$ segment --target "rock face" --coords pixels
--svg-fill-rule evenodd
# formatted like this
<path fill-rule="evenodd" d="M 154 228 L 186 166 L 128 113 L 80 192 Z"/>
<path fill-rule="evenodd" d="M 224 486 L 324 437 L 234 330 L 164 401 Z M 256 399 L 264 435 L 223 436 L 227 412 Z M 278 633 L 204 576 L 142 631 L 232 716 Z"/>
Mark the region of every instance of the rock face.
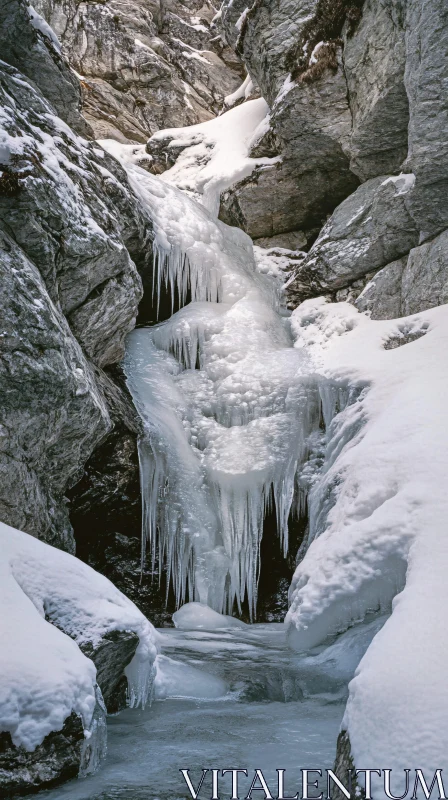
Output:
<path fill-rule="evenodd" d="M 211 3 L 195 0 L 163 2 L 159 0 L 136 0 L 101 2 L 78 2 L 74 0 L 37 0 L 36 7 L 54 29 L 62 44 L 62 50 L 71 65 L 81 76 L 83 114 L 92 127 L 96 138 L 114 138 L 123 142 L 130 141 L 145 142 L 149 135 L 162 128 L 194 124 L 212 118 L 221 107 L 225 96 L 231 94 L 241 82 L 244 72 L 239 60 L 224 43 L 211 24 L 216 12 Z"/>
<path fill-rule="evenodd" d="M 409 149 L 406 169 L 416 174 L 416 185 L 411 201 L 412 213 L 424 239 L 430 238 L 448 227 L 448 207 L 446 201 L 448 185 L 448 140 L 446 134 L 448 123 L 447 61 L 448 45 L 448 6 L 443 0 L 406 0 L 406 61 L 405 82 L 410 108 L 409 137 Z"/>
<path fill-rule="evenodd" d="M 408 209 L 408 202 L 413 183 L 413 176 L 393 177 L 382 176 L 365 182 L 337 208 L 323 228 L 307 257 L 300 266 L 288 290 L 291 298 L 296 304 L 307 297 L 337 290 L 403 256 L 418 242 L 418 231 Z"/>
<path fill-rule="evenodd" d="M 59 56 L 55 66 L 53 41 L 33 25 L 23 2 L 4 3 L 5 24 L 0 31 L 2 57 L 14 42 L 28 42 L 30 48 L 11 52 L 11 60 L 20 61 L 22 72 L 2 61 L 0 79 L 3 133 L 0 151 L 0 225 L 2 285 L 2 316 L 5 328 L 1 341 L 2 442 L 0 464 L 2 479 L 0 506 L 2 520 L 73 552 L 74 541 L 63 494 L 69 484 L 75 482 L 87 458 L 113 427 L 104 386 L 98 378 L 103 367 L 122 359 L 125 335 L 134 326 L 143 287 L 133 255 L 146 282 L 150 280 L 152 225 L 141 209 L 119 164 L 100 148 L 78 137 L 56 114 L 56 110 L 35 84 L 46 90 L 49 80 L 51 100 L 58 81 L 53 69 L 72 87 L 72 73 Z M 67 94 L 66 119 L 70 119 L 69 102 L 76 101 L 72 115 L 79 121 L 75 90 Z"/>
<path fill-rule="evenodd" d="M 58 732 L 53 732 L 46 737 L 42 744 L 31 753 L 27 752 L 23 747 L 17 748 L 13 744 L 9 733 L 0 733 L 0 785 L 3 797 L 10 797 L 23 792 L 35 792 L 39 790 L 77 777 L 81 760 L 84 741 L 84 734 L 82 720 L 73 712 L 66 721 L 62 730 Z"/>
<path fill-rule="evenodd" d="M 366 0 L 359 24 L 354 35 L 349 36 L 345 30 L 343 59 L 352 121 L 352 127 L 346 151 L 350 157 L 350 168 L 363 181 L 379 175 L 398 173 L 407 153 L 409 103 L 404 83 L 405 59 L 404 1 L 380 0 Z"/>

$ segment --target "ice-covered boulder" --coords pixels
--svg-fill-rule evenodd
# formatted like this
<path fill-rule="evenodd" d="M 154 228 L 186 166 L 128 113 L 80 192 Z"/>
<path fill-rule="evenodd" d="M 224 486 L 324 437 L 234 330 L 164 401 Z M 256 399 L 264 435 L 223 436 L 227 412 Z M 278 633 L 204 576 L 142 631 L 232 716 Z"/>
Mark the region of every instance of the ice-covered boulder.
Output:
<path fill-rule="evenodd" d="M 98 685 L 100 681 L 106 695 L 113 693 L 126 669 L 130 705 L 144 705 L 150 700 L 155 672 L 154 661 L 157 653 L 156 634 L 151 624 L 131 602 L 105 578 L 69 554 L 54 548 L 0 522 L 0 596 L 1 608 L 0 731 L 4 748 L 0 762 L 0 787 L 21 792 L 73 776 L 81 769 L 91 772 L 104 749 L 105 738 L 104 705 Z M 83 650 L 96 659 L 99 668 L 84 654 Z"/>
<path fill-rule="evenodd" d="M 217 612 L 205 604 L 198 602 L 190 602 L 185 604 L 177 611 L 173 615 L 173 621 L 176 627 L 183 630 L 209 630 L 231 628 L 245 628 L 246 624 L 242 621 L 228 615 L 224 615 Z"/>

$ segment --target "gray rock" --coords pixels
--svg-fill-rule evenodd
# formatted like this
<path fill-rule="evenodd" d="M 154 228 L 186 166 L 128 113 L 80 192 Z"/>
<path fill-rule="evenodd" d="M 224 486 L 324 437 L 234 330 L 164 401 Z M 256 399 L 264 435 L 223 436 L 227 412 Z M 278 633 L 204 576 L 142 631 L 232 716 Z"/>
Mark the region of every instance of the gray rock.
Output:
<path fill-rule="evenodd" d="M 365 798 L 365 792 L 359 785 L 356 780 L 355 773 L 355 766 L 353 760 L 349 735 L 347 731 L 343 730 L 339 734 L 337 742 L 337 748 L 334 767 L 333 770 L 345 787 L 349 788 L 351 797 L 356 797 L 362 800 Z M 345 796 L 343 792 L 335 784 L 332 788 L 331 797 L 335 800 L 344 800 Z"/>
<path fill-rule="evenodd" d="M 350 156 L 350 167 L 363 181 L 382 174 L 392 174 L 398 171 L 407 154 L 408 137 L 409 105 L 404 83 L 405 59 L 404 0 L 366 0 L 363 6 L 361 21 L 352 35 L 344 34 L 344 65 L 353 124 L 347 152 Z"/>
<path fill-rule="evenodd" d="M 254 245 L 265 249 L 276 248 L 282 248 L 293 251 L 302 250 L 306 247 L 307 243 L 306 237 L 302 231 L 290 231 L 290 232 L 271 237 L 260 238 L 254 240 Z"/>
<path fill-rule="evenodd" d="M 89 135 L 90 129 L 80 114 L 81 98 L 79 83 L 51 39 L 31 24 L 27 5 L 24 0 L 2 0 L 0 7 L 0 52 L 2 60 L 17 68 L 28 78 L 32 80 L 42 93 L 53 105 L 59 116 L 81 135 Z"/>
<path fill-rule="evenodd" d="M 114 161 L 114 174 L 107 169 L 113 160 L 96 147 L 78 138 L 54 116 L 53 110 L 33 88 L 24 83 L 13 69 L 5 67 L 0 75 L 0 101 L 7 116 L 10 136 L 22 137 L 24 145 L 20 150 L 4 154 L 5 174 L 15 176 L 18 182 L 15 193 L 0 192 L 0 220 L 40 270 L 50 295 L 72 322 L 74 331 L 90 356 L 102 365 L 122 357 L 124 336 L 133 327 L 141 294 L 141 283 L 124 241 L 137 225 L 136 201 L 127 185 L 127 180 L 123 171 L 121 177 L 125 186 L 120 189 L 127 200 L 127 215 L 123 214 L 123 202 L 118 210 L 113 202 L 108 202 L 108 183 L 118 183 Z"/>
<path fill-rule="evenodd" d="M 307 18 L 314 13 L 318 0 L 281 0 L 273 4 L 267 0 L 256 0 L 250 5 L 244 0 L 224 1 L 222 11 L 222 26 L 228 42 L 239 51 L 248 69 L 250 75 L 255 78 L 268 104 L 272 106 L 290 69 L 287 62 L 289 53 L 295 46 Z M 247 8 L 249 12 L 242 18 Z"/>
<path fill-rule="evenodd" d="M 444 231 L 432 241 L 412 249 L 408 256 L 391 263 L 378 272 L 355 302 L 359 310 L 368 312 L 373 319 L 389 319 L 418 313 L 426 309 L 448 303 L 448 231 Z"/>
<path fill-rule="evenodd" d="M 65 722 L 61 731 L 50 733 L 38 747 L 31 753 L 20 747 L 14 746 L 9 733 L 0 733 L 0 784 L 2 796 L 6 798 L 18 794 L 35 792 L 77 777 L 79 770 L 84 741 L 84 734 L 82 721 L 76 714 L 72 713 Z"/>
<path fill-rule="evenodd" d="M 422 240 L 432 237 L 448 227 L 448 139 L 448 6 L 445 0 L 408 0 L 406 4 L 406 63 L 405 82 L 410 104 L 409 149 L 406 169 L 416 174 L 416 184 L 410 200 L 410 208 L 417 225 L 422 233 Z"/>
<path fill-rule="evenodd" d="M 428 308 L 448 303 L 448 231 L 444 231 L 432 241 L 411 250 L 402 276 L 402 312 L 404 316 L 417 313 Z"/>
<path fill-rule="evenodd" d="M 131 661 L 136 651 L 139 641 L 138 637 L 134 632 L 114 631 L 103 636 L 101 642 L 95 647 L 89 643 L 79 646 L 85 655 L 93 661 L 97 669 L 97 680 L 108 713 L 115 713 L 126 707 L 127 680 L 124 674 L 124 669 Z"/>
<path fill-rule="evenodd" d="M 106 405 L 91 368 L 60 310 L 52 302 L 38 270 L 7 234 L 0 233 L 1 256 L 0 254 L 2 329 L 0 340 L 0 406 L 1 428 L 0 451 L 0 517 L 4 522 L 38 536 L 53 544 L 74 552 L 74 543 L 63 495 L 67 483 L 73 479 L 94 448 L 112 427 Z"/>
<path fill-rule="evenodd" d="M 406 256 L 387 265 L 383 269 L 379 270 L 354 302 L 355 306 L 362 312 L 368 312 L 372 319 L 393 319 L 402 316 L 402 299 L 401 294 L 403 273 L 407 260 Z"/>
<path fill-rule="evenodd" d="M 162 128 L 190 125 L 209 119 L 218 112 L 226 95 L 234 91 L 241 81 L 242 68 L 211 26 L 214 10 L 201 2 L 177 2 L 162 3 L 158 0 L 110 0 L 106 3 L 77 2 L 73 0 L 36 0 L 36 7 L 54 29 L 62 44 L 64 54 L 73 68 L 81 75 L 83 113 L 93 128 L 96 138 L 114 138 L 120 141 L 146 141 L 149 135 Z"/>
<path fill-rule="evenodd" d="M 325 225 L 303 264 L 299 267 L 295 280 L 289 288 L 290 298 L 297 303 L 306 297 L 336 290 L 350 284 L 367 273 L 377 270 L 408 253 L 418 240 L 418 231 L 407 207 L 412 181 L 404 177 L 390 178 L 383 176 L 369 180 L 362 185 L 336 209 Z"/>
<path fill-rule="evenodd" d="M 259 145 L 251 155 L 281 155 L 281 161 L 270 167 L 257 167 L 249 177 L 236 184 L 224 194 L 221 201 L 220 218 L 231 224 L 240 226 L 254 238 L 271 237 L 299 229 L 307 231 L 320 226 L 328 213 L 358 185 L 358 178 L 349 170 L 349 161 L 342 146 L 347 142 L 351 127 L 351 117 L 348 105 L 346 84 L 341 65 L 335 74 L 329 72 L 319 79 L 310 83 L 297 82 L 272 109 L 270 148 L 273 140 L 276 149 L 262 152 Z"/>

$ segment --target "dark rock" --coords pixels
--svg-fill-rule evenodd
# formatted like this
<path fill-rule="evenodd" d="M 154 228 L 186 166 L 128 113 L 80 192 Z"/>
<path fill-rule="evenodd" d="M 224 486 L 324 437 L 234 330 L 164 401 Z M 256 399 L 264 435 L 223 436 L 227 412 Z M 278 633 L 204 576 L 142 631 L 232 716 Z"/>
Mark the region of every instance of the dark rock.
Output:
<path fill-rule="evenodd" d="M 63 494 L 67 484 L 112 426 L 105 402 L 95 380 L 93 372 L 61 312 L 51 301 L 39 271 L 7 234 L 0 232 L 1 255 L 0 259 L 1 285 L 2 333 L 0 340 L 0 401 L 2 431 L 0 451 L 0 516 L 3 521 L 73 552 L 73 541 Z"/>
<path fill-rule="evenodd" d="M 22 747 L 17 747 L 13 744 L 10 734 L 5 732 L 0 733 L 0 777 L 1 797 L 6 798 L 19 794 L 35 793 L 40 789 L 49 788 L 76 777 L 79 772 L 84 742 L 84 733 L 82 721 L 76 714 L 72 713 L 65 722 L 61 731 L 54 731 L 47 735 L 42 743 L 32 752 L 28 752 Z"/>
<path fill-rule="evenodd" d="M 363 6 L 361 19 L 352 35 L 346 30 L 344 38 L 344 68 L 352 117 L 352 129 L 347 151 L 350 157 L 350 167 L 363 181 L 376 176 L 398 172 L 407 154 L 409 111 L 408 99 L 404 84 L 405 60 L 404 0 L 366 0 Z"/>
<path fill-rule="evenodd" d="M 389 264 L 377 272 L 361 294 L 355 299 L 354 303 L 361 312 L 368 312 L 372 319 L 393 319 L 402 316 L 402 303 L 401 290 L 403 271 L 407 261 L 406 256 Z"/>
<path fill-rule="evenodd" d="M 108 713 L 115 713 L 126 707 L 127 680 L 124 674 L 124 669 L 131 662 L 140 641 L 136 633 L 121 631 L 114 631 L 103 636 L 99 645 L 95 647 L 90 643 L 79 645 L 84 654 L 93 661 L 97 669 L 97 681 L 102 693 L 103 698 Z"/>
<path fill-rule="evenodd" d="M 338 207 L 323 228 L 318 238 L 297 271 L 296 278 L 288 289 L 290 301 L 297 304 L 307 297 L 333 291 L 348 285 L 369 272 L 375 271 L 408 253 L 418 240 L 418 231 L 407 207 L 411 183 L 407 177 L 389 178 L 382 176 L 368 181 L 362 185 Z"/>
<path fill-rule="evenodd" d="M 431 241 L 411 250 L 402 276 L 402 312 L 404 316 L 416 313 L 432 307 L 448 303 L 448 231 L 445 231 Z"/>
<path fill-rule="evenodd" d="M 30 14 L 24 0 L 2 0 L 0 7 L 0 52 L 2 60 L 15 67 L 34 83 L 52 104 L 60 117 L 81 135 L 89 135 L 92 131 L 80 114 L 81 98 L 79 83 L 50 37 L 45 35 L 30 23 Z"/>
<path fill-rule="evenodd" d="M 448 138 L 446 134 L 448 127 L 448 6 L 445 0 L 406 0 L 406 63 L 405 82 L 410 104 L 409 147 L 406 171 L 412 171 L 417 178 L 410 202 L 410 209 L 424 240 L 432 237 L 448 227 L 448 205 L 446 201 L 448 193 Z"/>
<path fill-rule="evenodd" d="M 337 751 L 333 771 L 341 781 L 343 785 L 349 788 L 350 796 L 359 798 L 359 800 L 364 800 L 365 793 L 356 781 L 355 772 L 355 767 L 352 756 L 350 739 L 347 731 L 343 730 L 339 734 L 337 742 Z M 334 784 L 331 795 L 334 800 L 345 800 L 345 796 L 341 790 Z"/>

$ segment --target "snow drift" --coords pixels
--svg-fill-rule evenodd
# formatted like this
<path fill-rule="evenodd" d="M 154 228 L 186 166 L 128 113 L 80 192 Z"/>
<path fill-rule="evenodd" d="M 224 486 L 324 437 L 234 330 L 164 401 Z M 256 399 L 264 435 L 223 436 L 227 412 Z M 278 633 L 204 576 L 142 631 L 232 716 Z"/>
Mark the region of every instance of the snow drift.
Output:
<path fill-rule="evenodd" d="M 151 690 L 157 651 L 155 630 L 151 624 L 131 602 L 107 579 L 73 556 L 50 546 L 27 534 L 0 523 L 0 594 L 2 614 L 0 618 L 0 636 L 2 643 L 0 654 L 0 730 L 10 732 L 14 744 L 32 752 L 51 731 L 60 730 L 72 711 L 81 716 L 85 730 L 89 731 L 96 704 L 96 669 L 92 661 L 83 654 L 78 645 L 88 643 L 97 646 L 105 634 L 112 631 L 132 631 L 138 634 L 140 642 L 128 673 L 130 694 L 136 704 L 145 705 Z"/>
<path fill-rule="evenodd" d="M 446 577 L 448 560 L 446 475 L 448 471 L 448 429 L 446 423 L 448 320 L 446 305 L 400 320 L 373 321 L 346 303 L 326 304 L 322 298 L 305 302 L 293 313 L 292 324 L 297 348 L 306 350 L 320 379 L 320 389 L 327 428 L 327 446 L 323 472 L 310 491 L 310 524 L 309 547 L 295 573 L 291 589 L 291 606 L 286 618 L 291 646 L 302 651 L 364 619 L 369 612 L 394 611 L 371 645 L 352 680 L 344 724 L 348 729 L 357 766 L 382 764 L 394 769 L 417 766 L 433 770 L 445 764 L 448 745 L 445 722 L 448 712 L 443 664 L 448 654 L 448 639 L 441 609 L 448 600 Z"/>

